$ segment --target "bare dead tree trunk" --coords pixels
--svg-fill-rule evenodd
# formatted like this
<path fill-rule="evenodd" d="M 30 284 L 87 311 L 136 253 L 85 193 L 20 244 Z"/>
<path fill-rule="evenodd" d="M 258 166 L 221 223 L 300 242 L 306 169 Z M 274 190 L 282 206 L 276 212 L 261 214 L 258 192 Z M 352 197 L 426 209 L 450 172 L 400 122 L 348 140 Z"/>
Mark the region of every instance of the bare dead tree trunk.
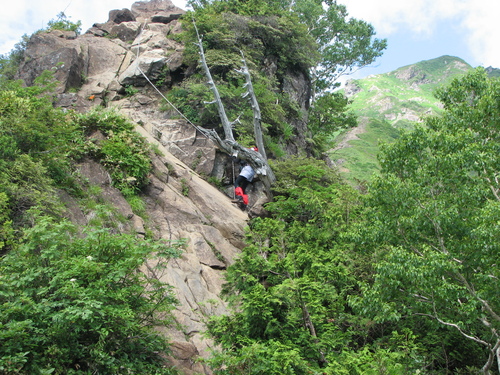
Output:
<path fill-rule="evenodd" d="M 253 118 L 255 141 L 260 153 L 267 162 L 267 157 L 264 145 L 263 138 L 261 119 L 261 114 L 260 107 L 256 98 L 251 79 L 251 76 L 248 68 L 246 62 L 244 55 L 242 51 L 240 51 L 242 58 L 243 65 L 242 69 L 238 71 L 244 75 L 246 82 L 245 86 L 247 90 L 243 97 L 249 96 L 249 100 L 253 111 Z"/>
<path fill-rule="evenodd" d="M 214 95 L 225 135 L 225 140 L 221 139 L 215 130 L 209 130 L 196 126 L 198 130 L 213 141 L 220 150 L 230 155 L 237 155 L 239 158 L 248 162 L 259 176 L 264 184 L 267 196 L 271 198 L 271 186 L 276 180 L 275 176 L 268 163 L 263 142 L 261 123 L 260 108 L 257 103 L 251 82 L 251 78 L 245 63 L 243 71 L 246 71 L 247 86 L 254 113 L 254 127 L 256 142 L 259 152 L 254 151 L 240 145 L 234 138 L 232 130 L 232 124 L 228 119 L 221 99 L 208 67 L 206 61 L 201 38 L 198 32 L 195 22 L 193 21 L 198 40 L 196 44 L 199 48 L 202 67 L 208 80 L 208 83 Z"/>
<path fill-rule="evenodd" d="M 193 23 L 196 31 L 198 41 L 196 44 L 199 48 L 199 52 L 202 66 L 207 77 L 209 86 L 215 98 L 215 103 L 217 106 L 219 114 L 224 131 L 225 135 L 225 139 L 230 141 L 234 141 L 234 138 L 232 130 L 232 125 L 228 119 L 221 99 L 217 88 L 214 82 L 206 62 L 202 41 L 195 23 L 193 19 Z"/>

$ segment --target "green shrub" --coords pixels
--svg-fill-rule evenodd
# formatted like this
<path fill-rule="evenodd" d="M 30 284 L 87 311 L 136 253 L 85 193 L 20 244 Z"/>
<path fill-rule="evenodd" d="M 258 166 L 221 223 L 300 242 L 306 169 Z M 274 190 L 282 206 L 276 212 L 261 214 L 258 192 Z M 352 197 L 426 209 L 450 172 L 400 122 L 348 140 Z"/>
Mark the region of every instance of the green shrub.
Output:
<path fill-rule="evenodd" d="M 122 190 L 131 188 L 130 189 L 138 191 L 148 183 L 148 176 L 151 171 L 150 147 L 146 140 L 135 131 L 133 124 L 115 110 L 94 109 L 84 114 L 76 115 L 75 121 L 81 128 L 84 134 L 88 136 L 94 132 L 99 131 L 106 137 L 101 141 L 87 140 L 83 146 L 83 155 L 88 154 L 100 161 L 110 172 L 113 181 L 113 185 Z"/>
<path fill-rule="evenodd" d="M 60 12 L 57 16 L 57 19 L 49 21 L 46 30 L 49 31 L 53 30 L 74 31 L 78 36 L 81 31 L 81 26 L 82 24 L 80 20 L 75 23 L 71 22 L 64 12 Z"/>
<path fill-rule="evenodd" d="M 76 227 L 66 221 L 56 222 L 46 217 L 36 218 L 37 224 L 26 232 L 22 243 L 2 258 L 0 264 L 0 374 L 88 374 L 92 373 L 109 374 L 174 374 L 174 370 L 169 369 L 162 354 L 168 351 L 167 341 L 154 327 L 167 326 L 173 321 L 170 312 L 176 302 L 169 286 L 149 274 L 138 270 L 147 258 L 155 257 L 156 271 L 160 272 L 168 260 L 179 255 L 179 244 L 154 243 L 125 235 L 114 235 L 104 229 L 86 228 L 83 236 L 79 235 Z"/>

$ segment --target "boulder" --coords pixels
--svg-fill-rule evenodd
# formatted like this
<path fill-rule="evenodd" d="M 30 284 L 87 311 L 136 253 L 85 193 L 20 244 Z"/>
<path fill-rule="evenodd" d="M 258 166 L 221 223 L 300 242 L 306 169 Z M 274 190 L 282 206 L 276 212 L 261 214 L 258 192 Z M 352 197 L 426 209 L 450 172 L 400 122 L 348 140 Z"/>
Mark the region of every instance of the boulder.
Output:
<path fill-rule="evenodd" d="M 129 22 L 123 22 L 119 24 L 112 27 L 110 31 L 111 36 L 116 37 L 124 42 L 133 41 L 139 33 L 141 28 L 141 23 L 133 21 Z"/>
<path fill-rule="evenodd" d="M 151 0 L 149 1 L 139 1 L 134 3 L 131 8 L 132 13 L 139 19 L 140 18 L 147 20 L 151 20 L 154 16 L 158 15 L 167 16 L 170 14 L 177 15 L 185 14 L 185 11 L 180 8 L 176 7 L 170 0 Z M 180 17 L 177 16 L 177 18 L 172 18 L 172 20 Z"/>
<path fill-rule="evenodd" d="M 151 22 L 156 23 L 160 23 L 167 24 L 171 22 L 180 18 L 183 14 L 184 13 L 177 13 L 159 12 L 151 17 Z"/>
<path fill-rule="evenodd" d="M 147 79 L 143 76 L 142 72 L 152 81 L 158 80 L 163 73 L 164 75 L 163 69 L 166 63 L 166 57 L 164 51 L 160 49 L 147 51 L 139 56 L 124 72 L 119 75 L 118 82 L 123 86 L 138 86 L 136 87 L 146 86 L 148 83 Z"/>
<path fill-rule="evenodd" d="M 55 101 L 55 105 L 62 108 L 69 110 L 74 110 L 78 112 L 84 112 L 89 109 L 94 105 L 94 102 L 90 100 L 82 98 L 81 96 L 77 94 L 72 92 L 62 93 L 56 96 Z"/>
<path fill-rule="evenodd" d="M 55 93 L 61 95 L 71 90 L 76 92 L 88 84 L 89 88 L 83 90 L 80 95 L 67 96 L 56 99 L 64 107 L 74 106 L 78 109 L 86 108 L 99 102 L 89 103 L 85 101 L 92 95 L 101 96 L 122 66 L 130 61 L 131 57 L 127 55 L 127 51 L 121 46 L 105 38 L 97 38 L 90 34 L 86 34 L 76 39 L 68 39 L 69 33 L 61 33 L 57 31 L 39 33 L 31 37 L 26 50 L 26 59 L 21 65 L 16 78 L 21 79 L 28 85 L 33 85 L 35 79 L 45 70 L 49 70 L 54 73 L 54 77 L 59 83 Z M 65 35 L 64 39 L 60 35 Z"/>
<path fill-rule="evenodd" d="M 54 72 L 54 77 L 59 83 L 56 89 L 56 93 L 61 93 L 73 88 L 79 88 L 82 84 L 82 74 L 84 66 L 84 61 L 82 56 L 76 48 L 70 46 L 61 48 L 31 60 L 27 61 L 23 64 L 18 76 L 21 79 L 29 86 L 34 84 L 35 79 L 39 76 L 46 70 Z"/>
<path fill-rule="evenodd" d="M 116 24 L 119 24 L 123 22 L 135 22 L 136 20 L 135 16 L 132 13 L 129 9 L 125 8 L 121 10 L 111 10 L 109 13 L 109 17 L 108 22 L 112 22 Z"/>
<path fill-rule="evenodd" d="M 94 23 L 93 26 L 84 34 L 92 34 L 92 35 L 101 37 L 104 36 L 108 36 L 111 32 L 112 27 L 116 25 L 114 22 L 107 22 L 105 23 Z"/>

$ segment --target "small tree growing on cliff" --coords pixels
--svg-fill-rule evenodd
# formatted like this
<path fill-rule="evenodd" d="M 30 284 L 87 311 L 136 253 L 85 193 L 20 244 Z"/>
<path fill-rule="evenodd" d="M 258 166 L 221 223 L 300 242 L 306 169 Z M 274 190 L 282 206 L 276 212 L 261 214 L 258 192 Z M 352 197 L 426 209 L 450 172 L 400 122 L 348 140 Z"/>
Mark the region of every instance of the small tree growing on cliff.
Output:
<path fill-rule="evenodd" d="M 46 30 L 49 31 L 53 30 L 74 31 L 78 36 L 81 31 L 81 21 L 78 21 L 75 23 L 69 20 L 69 17 L 66 16 L 64 12 L 60 12 L 55 20 L 49 20 Z"/>

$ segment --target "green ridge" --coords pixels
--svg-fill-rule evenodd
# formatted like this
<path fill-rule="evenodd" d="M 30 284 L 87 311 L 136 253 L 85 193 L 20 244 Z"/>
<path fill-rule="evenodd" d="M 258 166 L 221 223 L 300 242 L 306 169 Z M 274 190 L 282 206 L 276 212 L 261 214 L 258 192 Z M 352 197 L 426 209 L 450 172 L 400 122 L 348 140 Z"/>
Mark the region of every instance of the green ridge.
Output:
<path fill-rule="evenodd" d="M 329 156 L 341 169 L 346 178 L 351 181 L 368 181 L 379 168 L 377 156 L 381 144 L 391 142 L 398 137 L 401 130 L 412 130 L 416 121 L 427 115 L 435 115 L 441 113 L 441 106 L 439 100 L 434 97 L 435 90 L 449 83 L 453 79 L 462 75 L 471 70 L 471 66 L 461 59 L 453 56 L 442 56 L 435 59 L 423 61 L 403 67 L 388 73 L 370 76 L 363 79 L 349 81 L 344 91 L 352 102 L 350 106 L 353 111 L 359 118 L 358 123 L 365 128 L 355 139 L 347 142 L 349 146 L 338 150 L 331 149 Z M 334 139 L 338 144 L 347 134 L 341 134 Z"/>

